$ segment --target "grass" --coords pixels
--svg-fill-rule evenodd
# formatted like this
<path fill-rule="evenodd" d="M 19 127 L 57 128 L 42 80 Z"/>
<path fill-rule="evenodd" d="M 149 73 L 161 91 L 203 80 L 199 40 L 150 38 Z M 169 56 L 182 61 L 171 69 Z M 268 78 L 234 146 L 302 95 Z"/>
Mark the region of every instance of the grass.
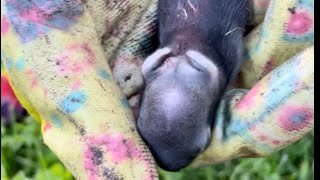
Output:
<path fill-rule="evenodd" d="M 51 180 L 66 180 L 73 179 L 71 174 L 62 164 L 52 152 L 43 144 L 40 131 L 40 125 L 34 120 L 30 117 L 28 117 L 21 123 L 13 123 L 11 127 L 7 128 L 1 123 L 1 179 L 22 180 L 29 179 L 42 180 L 46 179 Z"/>
<path fill-rule="evenodd" d="M 241 159 L 217 165 L 194 169 L 186 169 L 177 173 L 171 173 L 159 170 L 160 179 L 163 180 L 249 180 L 309 180 L 313 179 L 313 169 L 314 153 L 313 149 L 314 143 L 314 137 L 312 132 L 310 134 L 298 142 L 279 152 L 267 158 L 247 159 Z M 46 179 L 51 180 L 69 180 L 74 179 L 70 173 L 57 158 L 42 142 L 40 131 L 40 125 L 29 116 L 21 123 L 14 122 L 10 128 L 5 127 L 1 123 L 1 179 L 23 180 L 28 179 L 42 180 Z"/>

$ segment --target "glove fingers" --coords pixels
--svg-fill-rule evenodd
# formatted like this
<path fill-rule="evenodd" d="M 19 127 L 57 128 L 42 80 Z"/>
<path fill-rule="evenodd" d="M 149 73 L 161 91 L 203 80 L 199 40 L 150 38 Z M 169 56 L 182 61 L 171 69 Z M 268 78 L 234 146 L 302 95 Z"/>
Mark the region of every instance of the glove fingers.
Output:
<path fill-rule="evenodd" d="M 242 70 L 240 76 L 242 87 L 247 89 L 252 87 L 256 83 L 267 74 L 287 60 L 308 47 L 312 46 L 314 43 L 314 5 L 313 0 L 306 1 L 292 0 L 287 1 L 271 0 L 267 13 L 262 24 L 260 25 L 246 37 L 247 53 L 244 65 L 242 66 Z"/>
<path fill-rule="evenodd" d="M 242 90 L 232 90 L 228 92 L 222 101 L 217 116 L 217 120 L 213 135 L 213 139 L 208 149 L 195 160 L 193 166 L 205 165 L 224 161 L 242 157 L 260 157 L 269 155 L 291 144 L 305 136 L 314 126 L 314 48 L 311 47 L 289 60 L 266 76 L 253 87 L 250 91 Z"/>

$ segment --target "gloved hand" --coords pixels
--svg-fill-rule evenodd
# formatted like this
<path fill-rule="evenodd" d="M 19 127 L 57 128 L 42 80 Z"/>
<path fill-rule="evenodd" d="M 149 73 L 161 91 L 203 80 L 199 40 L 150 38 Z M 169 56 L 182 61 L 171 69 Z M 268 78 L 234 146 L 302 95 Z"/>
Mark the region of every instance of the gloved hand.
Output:
<path fill-rule="evenodd" d="M 158 179 L 154 161 L 136 130 L 130 104 L 137 109 L 135 102 L 143 83 L 140 66 L 144 58 L 155 49 L 153 42 L 156 30 L 155 20 L 156 0 L 128 0 L 122 1 L 88 0 L 84 2 L 77 0 L 60 1 L 24 0 L 1 0 L 1 52 L 11 84 L 19 100 L 29 113 L 42 123 L 43 140 L 49 147 L 71 171 L 77 179 L 111 179 L 115 178 L 132 179 Z M 314 95 L 313 42 L 314 27 L 313 18 L 313 0 L 290 0 L 286 1 L 274 0 L 270 2 L 266 0 L 253 0 L 255 16 L 253 23 L 258 27 L 247 36 L 247 59 L 239 76 L 239 87 L 252 90 L 232 90 L 227 93 L 220 106 L 211 144 L 208 149 L 194 161 L 193 166 L 214 163 L 241 157 L 256 157 L 268 155 L 298 140 L 313 128 L 313 99 Z M 262 23 L 263 18 L 268 6 L 268 10 Z M 129 98 L 129 105 L 125 97 Z"/>

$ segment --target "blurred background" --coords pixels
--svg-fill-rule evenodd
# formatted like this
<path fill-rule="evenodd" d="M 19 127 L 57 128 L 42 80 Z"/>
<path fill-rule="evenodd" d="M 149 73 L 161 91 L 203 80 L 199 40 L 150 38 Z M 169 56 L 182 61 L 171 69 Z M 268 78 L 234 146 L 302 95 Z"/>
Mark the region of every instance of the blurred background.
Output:
<path fill-rule="evenodd" d="M 44 180 L 69 180 L 74 179 L 70 173 L 50 150 L 43 144 L 40 130 L 40 126 L 32 117 L 28 116 L 16 99 L 11 89 L 4 71 L 1 68 L 1 179 L 6 180 L 23 180 L 27 179 Z M 245 159 L 241 159 L 235 160 L 221 164 L 195 169 L 186 169 L 176 173 L 170 173 L 159 169 L 160 180 L 241 180 L 306 180 L 313 179 L 314 143 L 314 131 L 303 139 L 281 151 L 267 158 Z"/>

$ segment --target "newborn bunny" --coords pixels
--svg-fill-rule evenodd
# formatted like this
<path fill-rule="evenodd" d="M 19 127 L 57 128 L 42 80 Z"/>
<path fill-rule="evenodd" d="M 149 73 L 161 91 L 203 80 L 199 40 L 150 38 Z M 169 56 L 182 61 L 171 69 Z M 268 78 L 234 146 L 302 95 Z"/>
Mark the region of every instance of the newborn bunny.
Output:
<path fill-rule="evenodd" d="M 211 139 L 211 133 L 214 121 L 215 113 L 218 103 L 226 88 L 235 77 L 239 70 L 243 57 L 244 48 L 243 41 L 244 31 L 250 15 L 249 9 L 250 5 L 249 0 L 159 0 L 158 9 L 160 48 L 146 59 L 142 66 L 142 73 L 146 84 L 141 99 L 141 105 L 137 125 L 140 133 L 150 148 L 159 166 L 166 170 L 176 171 L 186 166 L 200 153 L 204 151 Z"/>

